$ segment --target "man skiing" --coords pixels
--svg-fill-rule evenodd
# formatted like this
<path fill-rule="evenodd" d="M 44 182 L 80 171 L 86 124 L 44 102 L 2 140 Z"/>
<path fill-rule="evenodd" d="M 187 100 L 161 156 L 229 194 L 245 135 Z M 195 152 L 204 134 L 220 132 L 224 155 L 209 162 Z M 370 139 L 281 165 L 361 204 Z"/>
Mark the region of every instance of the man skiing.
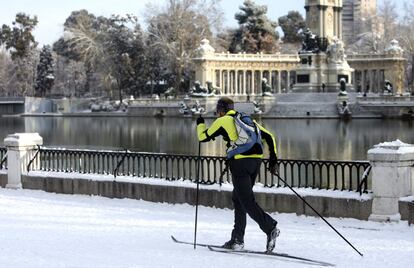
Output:
<path fill-rule="evenodd" d="M 227 143 L 227 152 L 228 164 L 230 168 L 234 188 L 232 194 L 232 199 L 234 206 L 234 227 L 231 235 L 231 239 L 224 244 L 223 248 L 239 250 L 244 248 L 244 238 L 246 223 L 246 212 L 258 224 L 261 229 L 267 236 L 266 251 L 271 252 L 275 247 L 276 239 L 279 234 L 276 221 L 269 215 L 256 203 L 252 188 L 255 184 L 255 180 L 260 170 L 261 160 L 263 156 L 263 150 L 262 139 L 266 141 L 270 151 L 269 170 L 273 173 L 277 171 L 276 165 L 277 159 L 275 139 L 271 133 L 257 123 L 253 121 L 253 129 L 256 129 L 257 138 L 248 144 L 244 144 L 240 141 L 241 131 L 238 126 L 240 116 L 234 109 L 234 101 L 227 97 L 223 97 L 218 100 L 216 110 L 219 117 L 212 124 L 209 128 L 206 127 L 204 119 L 200 116 L 197 120 L 197 131 L 199 142 L 208 142 L 221 134 Z"/>

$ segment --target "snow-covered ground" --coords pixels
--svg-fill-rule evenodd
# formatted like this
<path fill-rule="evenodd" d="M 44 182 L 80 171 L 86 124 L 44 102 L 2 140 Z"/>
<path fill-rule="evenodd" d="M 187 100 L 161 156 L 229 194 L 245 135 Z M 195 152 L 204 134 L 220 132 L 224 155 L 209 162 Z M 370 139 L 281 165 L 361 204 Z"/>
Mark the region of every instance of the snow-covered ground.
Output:
<path fill-rule="evenodd" d="M 177 244 L 171 241 L 170 234 L 180 239 L 192 241 L 194 232 L 194 206 L 162 204 L 126 199 L 121 200 L 77 195 L 59 195 L 37 191 L 0 189 L 0 267 L 146 267 L 288 267 L 316 267 L 306 264 L 264 256 L 246 256 L 216 253 L 200 246 L 195 251 L 192 246 Z M 320 219 L 290 214 L 272 214 L 279 222 L 281 234 L 277 242 L 277 251 L 332 263 L 340 267 L 413 267 L 414 259 L 414 226 L 409 227 L 406 221 L 396 224 L 385 224 L 347 219 L 327 219 L 364 254 L 363 259 Z M 198 242 L 220 244 L 227 240 L 232 229 L 233 215 L 232 210 L 199 207 Z M 245 248 L 263 251 L 266 237 L 259 229 L 254 222 L 249 219 L 245 240 Z"/>

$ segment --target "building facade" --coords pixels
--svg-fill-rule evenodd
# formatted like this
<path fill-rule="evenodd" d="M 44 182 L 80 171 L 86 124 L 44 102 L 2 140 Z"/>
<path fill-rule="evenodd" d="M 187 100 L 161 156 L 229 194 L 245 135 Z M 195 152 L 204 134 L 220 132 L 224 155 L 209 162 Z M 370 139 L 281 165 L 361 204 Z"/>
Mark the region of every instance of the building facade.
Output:
<path fill-rule="evenodd" d="M 353 43 L 358 35 L 362 33 L 369 32 L 378 32 L 377 10 L 377 0 L 343 0 L 342 20 L 343 34 L 343 41 L 348 45 Z"/>
<path fill-rule="evenodd" d="M 268 84 L 271 88 L 273 92 L 278 93 L 290 92 L 296 83 L 296 72 L 301 66 L 299 55 L 295 54 L 250 54 L 242 53 L 238 54 L 222 53 L 216 53 L 207 40 L 203 40 L 202 44 L 198 50 L 197 57 L 193 59 L 195 63 L 196 80 L 204 87 L 209 81 L 216 87 L 220 88 L 223 94 L 236 96 L 241 95 L 258 95 L 262 94 L 262 79 L 266 78 Z M 363 92 L 367 91 L 375 93 L 382 93 L 385 80 L 389 80 L 394 86 L 395 93 L 403 93 L 404 88 L 404 70 L 406 61 L 403 56 L 403 52 L 395 41 L 381 54 L 351 55 L 346 58 L 350 66 L 354 70 L 351 79 L 355 91 Z"/>
<path fill-rule="evenodd" d="M 263 93 L 263 88 L 270 87 L 273 92 L 280 93 L 293 91 L 298 92 L 334 92 L 339 90 L 340 80 L 345 79 L 348 89 L 363 92 L 383 93 L 386 79 L 394 85 L 394 93 L 403 93 L 404 70 L 406 62 L 403 56 L 403 51 L 399 46 L 397 41 L 393 40 L 387 49 L 381 53 L 362 55 L 345 55 L 344 45 L 339 37 L 348 29 L 343 29 L 343 18 L 342 13 L 349 9 L 349 5 L 345 10 L 342 0 L 306 0 L 305 5 L 307 26 L 310 30 L 309 40 L 305 40 L 300 54 L 251 54 L 241 53 L 237 54 L 223 53 L 216 53 L 207 40 L 203 40 L 194 58 L 196 79 L 202 86 L 207 86 L 208 82 L 214 87 L 219 88 L 224 95 L 259 95 Z M 352 5 L 352 17 L 356 24 L 356 17 L 361 18 L 376 7 L 376 0 L 353 0 Z M 327 48 L 323 50 L 321 41 L 327 41 Z M 352 29 L 354 33 L 361 30 L 354 25 Z M 317 45 L 313 44 L 318 39 Z M 345 15 L 348 20 L 349 15 Z"/>

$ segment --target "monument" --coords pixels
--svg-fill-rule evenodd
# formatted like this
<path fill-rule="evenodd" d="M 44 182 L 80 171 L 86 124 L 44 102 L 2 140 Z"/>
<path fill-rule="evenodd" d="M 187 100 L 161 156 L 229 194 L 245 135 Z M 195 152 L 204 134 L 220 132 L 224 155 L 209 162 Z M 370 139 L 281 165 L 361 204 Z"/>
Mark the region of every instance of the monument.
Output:
<path fill-rule="evenodd" d="M 344 44 L 341 39 L 342 37 L 342 0 L 306 0 L 305 11 L 306 9 L 306 22 L 308 29 L 303 33 L 304 37 L 301 50 L 299 51 L 300 65 L 296 71 L 296 83 L 293 89 L 294 92 L 338 92 L 341 80 L 345 80 L 346 84 L 346 88 L 351 89 L 353 88 L 352 74 L 354 70 L 349 65 L 346 59 Z"/>

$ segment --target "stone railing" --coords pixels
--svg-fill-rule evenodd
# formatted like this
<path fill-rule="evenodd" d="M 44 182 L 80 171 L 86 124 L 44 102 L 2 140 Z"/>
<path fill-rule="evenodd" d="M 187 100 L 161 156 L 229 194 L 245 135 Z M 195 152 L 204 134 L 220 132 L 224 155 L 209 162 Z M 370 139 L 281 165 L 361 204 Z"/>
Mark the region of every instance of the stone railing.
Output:
<path fill-rule="evenodd" d="M 176 201 L 189 202 L 194 191 L 194 186 L 179 187 L 191 172 L 195 172 L 198 159 L 196 156 L 186 159 L 180 156 L 175 160 L 169 155 L 136 155 L 127 151 L 122 153 L 87 151 L 47 150 L 42 153 L 41 146 L 44 140 L 36 133 L 10 134 L 4 141 L 7 151 L 7 174 L 0 174 L 1 185 L 10 188 L 23 188 L 44 190 L 53 192 L 95 194 L 111 197 L 123 198 L 127 197 L 142 198 L 159 202 L 178 202 Z M 316 204 L 324 216 L 343 217 L 352 217 L 387 222 L 405 219 L 413 222 L 414 204 L 414 146 L 397 141 L 378 144 L 367 153 L 372 169 L 372 194 L 366 194 L 361 198 L 356 198 L 352 190 L 339 187 L 347 184 L 336 175 L 349 173 L 347 163 L 323 163 L 319 161 L 309 161 L 291 162 L 287 160 L 279 160 L 281 167 L 280 175 L 293 185 L 304 190 L 305 195 L 312 193 L 308 201 Z M 281 191 L 284 185 L 264 179 L 263 184 L 269 183 L 270 188 L 263 192 L 258 199 L 267 201 L 265 208 L 270 211 L 289 212 L 314 215 L 302 210 L 298 210 L 301 206 L 294 202 L 294 198 Z M 135 181 L 125 176 L 126 181 L 118 180 L 111 176 L 112 169 L 117 174 L 126 176 L 130 174 L 151 177 L 147 172 L 152 172 L 153 176 L 167 174 L 170 181 L 175 178 L 180 182 L 169 186 L 162 182 L 158 188 L 149 191 L 155 181 L 146 183 L 139 180 Z M 311 190 L 314 186 L 312 180 L 317 171 L 315 167 L 320 166 L 322 170 L 326 164 L 331 164 L 327 170 L 329 179 L 329 170 L 340 170 L 334 174 L 334 187 L 329 190 Z M 201 170 L 201 178 L 207 178 L 204 184 L 221 183 L 221 181 L 210 181 L 209 178 L 218 178 L 222 169 L 224 159 L 209 159 L 205 158 L 202 167 L 211 164 L 214 168 Z M 215 200 L 231 200 L 231 192 L 215 187 L 214 193 L 207 189 L 203 194 L 207 197 L 205 205 L 213 205 Z M 108 168 L 101 174 L 87 174 L 98 168 L 100 164 Z M 303 177 L 289 177 L 289 175 L 299 174 L 301 170 L 310 171 Z M 359 185 L 366 183 L 368 170 L 365 170 Z M 223 203 L 223 207 L 229 207 L 230 203 Z M 369 163 L 358 163 L 361 167 Z M 345 191 L 331 191 L 338 188 Z M 228 181 L 228 173 L 224 178 Z M 135 159 L 139 160 L 135 166 Z M 283 203 L 283 207 L 278 206 Z"/>
<path fill-rule="evenodd" d="M 267 60 L 265 61 L 286 62 L 299 62 L 299 56 L 295 54 L 266 54 L 260 53 L 254 54 L 240 53 L 236 54 L 228 53 L 214 53 L 214 54 L 201 58 L 196 58 L 195 60 L 199 59 L 208 60 L 219 60 L 238 61 L 242 60 L 243 61 L 260 61 Z"/>

